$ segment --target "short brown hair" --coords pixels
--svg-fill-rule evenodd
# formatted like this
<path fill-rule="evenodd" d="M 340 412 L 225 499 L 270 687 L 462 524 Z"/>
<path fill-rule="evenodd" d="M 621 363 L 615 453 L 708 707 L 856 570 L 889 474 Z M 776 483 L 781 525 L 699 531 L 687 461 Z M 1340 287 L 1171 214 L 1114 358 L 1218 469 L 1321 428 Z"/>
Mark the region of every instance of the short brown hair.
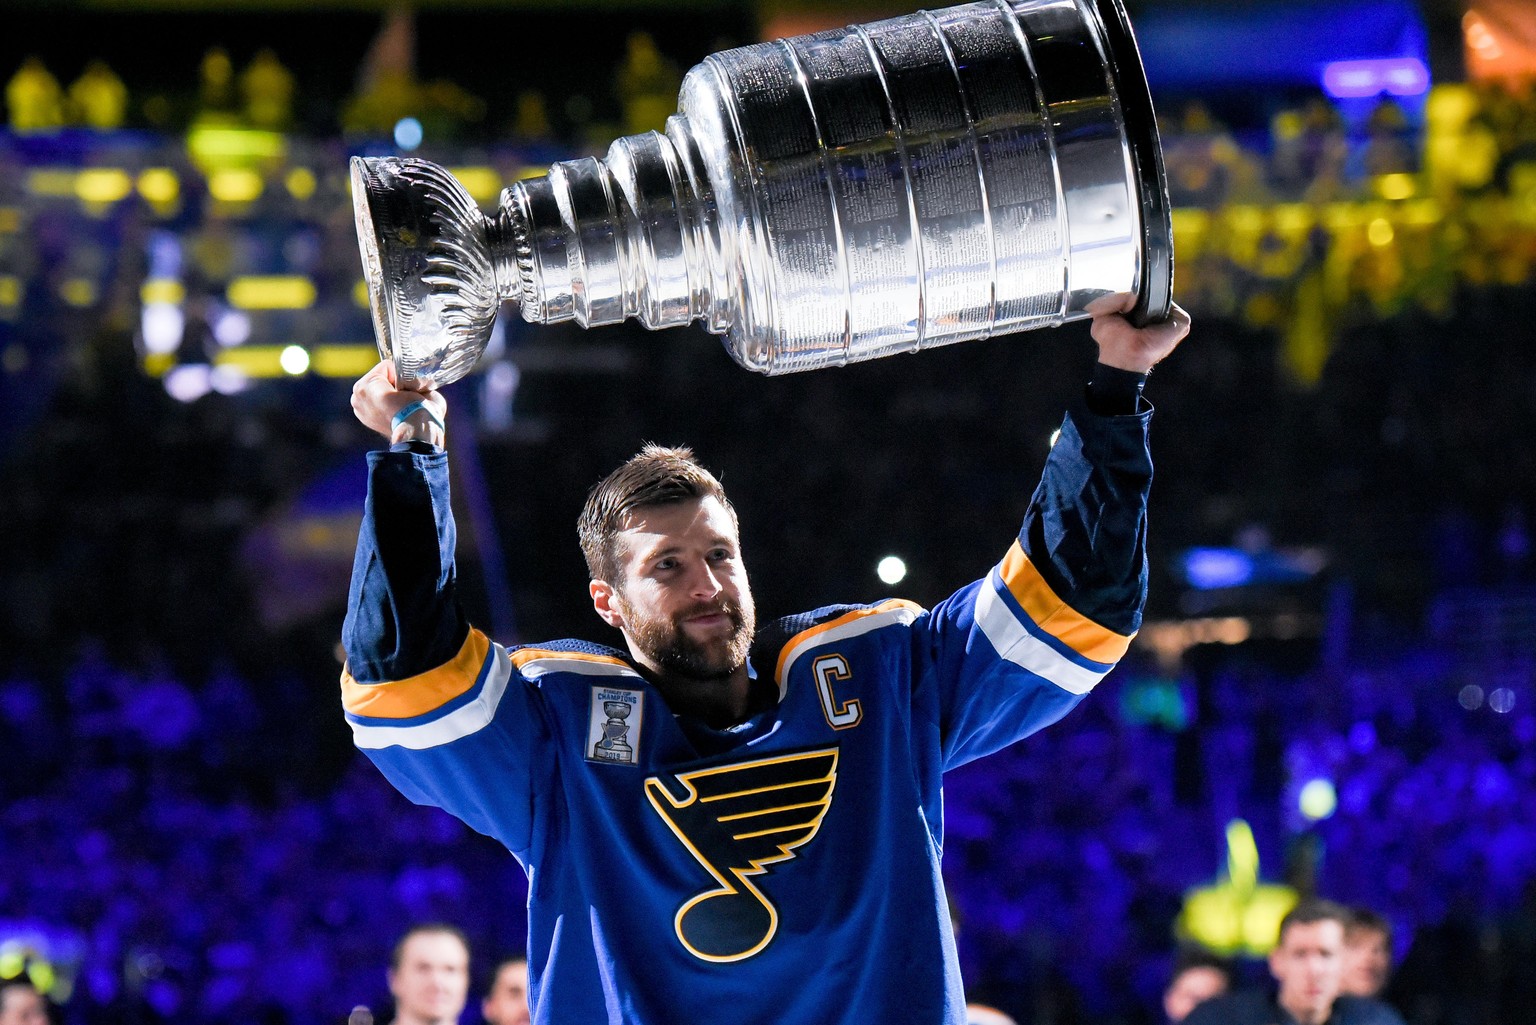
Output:
<path fill-rule="evenodd" d="M 578 522 L 578 536 L 591 579 L 604 581 L 618 587 L 622 575 L 615 539 L 624 524 L 625 515 L 638 507 L 664 505 L 711 497 L 718 499 L 735 520 L 735 512 L 718 479 L 696 461 L 692 449 L 685 447 L 670 448 L 648 443 L 638 453 L 608 475 L 591 489 Z"/>
<path fill-rule="evenodd" d="M 389 966 L 391 972 L 398 972 L 401 967 L 406 946 L 413 937 L 420 935 L 445 934 L 456 938 L 468 954 L 470 950 L 466 934 L 457 926 L 443 922 L 424 922 L 412 926 L 399 938 L 392 952 Z"/>
<path fill-rule="evenodd" d="M 1345 907 L 1332 901 L 1320 898 L 1308 898 L 1302 900 L 1287 913 L 1281 921 L 1278 930 L 1278 937 L 1281 942 L 1291 925 L 1303 925 L 1326 921 L 1336 921 L 1343 929 L 1351 920 L 1351 914 Z"/>

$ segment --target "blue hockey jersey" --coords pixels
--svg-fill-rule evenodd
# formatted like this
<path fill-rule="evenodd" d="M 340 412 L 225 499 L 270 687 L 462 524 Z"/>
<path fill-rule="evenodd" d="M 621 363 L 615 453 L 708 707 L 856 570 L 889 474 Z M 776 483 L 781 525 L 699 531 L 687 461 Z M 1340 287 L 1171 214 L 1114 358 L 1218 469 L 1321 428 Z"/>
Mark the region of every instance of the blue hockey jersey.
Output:
<path fill-rule="evenodd" d="M 770 623 L 759 632 L 751 660 L 757 685 L 777 690 L 771 706 L 728 730 L 675 714 L 625 652 L 575 640 L 504 649 L 464 621 L 454 598 L 454 533 L 445 454 L 371 453 L 370 484 L 345 628 L 344 707 L 356 743 L 409 799 L 445 809 L 506 846 L 529 874 L 529 979 L 539 1025 L 738 1023 L 742 1025 L 935 1025 L 964 1022 L 964 999 L 941 877 L 942 773 L 1058 721 L 1111 669 L 1139 625 L 1146 575 L 1143 541 L 1151 467 L 1143 415 L 1067 418 L 1017 539 L 988 574 L 927 611 L 907 601 L 830 607 Z"/>

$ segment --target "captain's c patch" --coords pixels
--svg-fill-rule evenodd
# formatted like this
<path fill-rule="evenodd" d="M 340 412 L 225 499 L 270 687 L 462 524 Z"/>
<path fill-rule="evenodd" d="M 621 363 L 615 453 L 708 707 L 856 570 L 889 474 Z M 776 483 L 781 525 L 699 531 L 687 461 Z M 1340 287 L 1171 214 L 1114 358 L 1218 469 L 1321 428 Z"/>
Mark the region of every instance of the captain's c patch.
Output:
<path fill-rule="evenodd" d="M 588 761 L 632 765 L 637 763 L 643 720 L 643 691 L 614 687 L 594 686 L 591 691 L 589 714 L 589 727 L 585 748 L 585 756 Z"/>
<path fill-rule="evenodd" d="M 768 866 L 794 859 L 796 850 L 814 838 L 831 804 L 837 778 L 838 749 L 830 748 L 704 769 L 672 776 L 652 776 L 644 782 L 649 801 L 674 834 L 719 885 L 689 898 L 677 911 L 673 928 L 686 950 L 703 961 L 728 962 L 746 959 L 766 948 L 778 929 L 778 909 L 752 879 L 769 873 Z"/>

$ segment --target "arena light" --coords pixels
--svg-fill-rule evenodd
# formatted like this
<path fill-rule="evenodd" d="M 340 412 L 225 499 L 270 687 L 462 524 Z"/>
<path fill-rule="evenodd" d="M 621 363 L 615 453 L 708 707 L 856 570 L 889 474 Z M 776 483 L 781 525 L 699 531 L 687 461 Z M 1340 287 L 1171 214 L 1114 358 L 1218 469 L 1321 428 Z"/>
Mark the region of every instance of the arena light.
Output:
<path fill-rule="evenodd" d="M 12 275 L 0 275 L 0 309 L 14 308 L 20 305 L 23 291 L 20 279 Z"/>
<path fill-rule="evenodd" d="M 373 343 L 363 344 L 340 344 L 316 346 L 311 353 L 310 371 L 320 376 L 330 378 L 357 378 L 368 372 L 379 362 L 378 349 Z"/>
<path fill-rule="evenodd" d="M 1430 84 L 1429 70 L 1420 59 L 1412 57 L 1397 57 L 1331 62 L 1323 67 L 1322 85 L 1325 92 L 1334 99 L 1367 98 L 1385 93 L 1396 96 L 1418 96 L 1427 92 Z"/>
<path fill-rule="evenodd" d="M 229 304 L 238 309 L 253 310 L 308 309 L 315 304 L 317 293 L 314 283 L 307 277 L 295 275 L 240 276 L 231 281 L 226 294 Z"/>
<path fill-rule="evenodd" d="M 284 179 L 286 188 L 293 198 L 302 201 L 310 199 L 316 191 L 318 183 L 316 176 L 312 170 L 306 167 L 296 167 L 289 172 Z"/>
<path fill-rule="evenodd" d="M 876 569 L 877 577 L 886 585 L 894 585 L 899 583 L 907 576 L 907 565 L 899 556 L 889 555 L 879 560 Z"/>
<path fill-rule="evenodd" d="M 279 357 L 280 364 L 284 372 L 292 376 L 301 376 L 309 370 L 311 360 L 309 352 L 304 347 L 297 345 L 290 345 L 283 348 Z"/>
<path fill-rule="evenodd" d="M 113 168 L 89 168 L 81 171 L 75 178 L 74 187 L 77 197 L 84 203 L 103 206 L 116 203 L 127 197 L 133 191 L 134 181 L 124 170 Z"/>
<path fill-rule="evenodd" d="M 201 167 L 208 168 L 239 166 L 281 159 L 286 154 L 286 142 L 280 133 L 249 128 L 203 126 L 192 129 L 188 134 L 188 149 Z"/>
<path fill-rule="evenodd" d="M 184 332 L 184 315 L 179 305 L 163 302 L 154 302 L 143 305 L 141 313 L 141 336 L 144 349 L 147 354 L 167 355 L 174 353 L 181 343 Z"/>
<path fill-rule="evenodd" d="M 1314 778 L 1305 783 L 1298 794 L 1298 806 L 1301 813 L 1310 820 L 1317 821 L 1331 817 L 1337 808 L 1337 794 L 1333 782 L 1325 778 Z"/>
<path fill-rule="evenodd" d="M 185 298 L 185 287 L 181 282 L 173 278 L 147 278 L 141 287 L 141 303 L 147 306 L 155 304 L 181 305 Z"/>
<path fill-rule="evenodd" d="M 211 389 L 211 368 L 206 364 L 194 364 L 175 367 L 167 372 L 163 379 L 163 385 L 167 393 L 176 400 L 185 403 L 191 403 L 207 394 Z"/>
<path fill-rule="evenodd" d="M 489 203 L 497 199 L 502 187 L 502 178 L 496 170 L 487 166 L 466 166 L 447 169 L 459 181 L 474 200 L 479 203 Z"/>
<path fill-rule="evenodd" d="M 424 139 L 424 132 L 422 124 L 416 117 L 406 117 L 399 120 L 394 126 L 393 137 L 397 146 L 407 152 L 412 152 L 419 148 Z"/>
<path fill-rule="evenodd" d="M 148 168 L 140 173 L 136 182 L 136 187 L 140 195 L 151 204 L 162 206 L 173 203 L 178 199 L 180 191 L 179 179 L 173 171 L 168 168 Z"/>
<path fill-rule="evenodd" d="M 213 172 L 208 178 L 208 192 L 214 199 L 228 203 L 247 203 L 259 198 L 263 190 L 262 178 L 257 172 L 244 168 L 226 168 Z"/>

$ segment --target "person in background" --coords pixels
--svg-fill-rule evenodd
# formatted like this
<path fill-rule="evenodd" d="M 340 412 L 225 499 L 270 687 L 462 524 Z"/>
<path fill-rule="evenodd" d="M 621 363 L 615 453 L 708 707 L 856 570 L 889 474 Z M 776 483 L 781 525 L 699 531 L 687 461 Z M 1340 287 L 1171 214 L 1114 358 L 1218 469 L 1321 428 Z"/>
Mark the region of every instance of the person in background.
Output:
<path fill-rule="evenodd" d="M 457 1025 L 467 1000 L 469 975 L 468 968 L 470 955 L 467 941 L 461 930 L 443 923 L 430 923 L 412 927 L 398 941 L 392 956 L 388 977 L 389 988 L 395 1002 L 394 1025 Z"/>
<path fill-rule="evenodd" d="M 48 1025 L 49 1019 L 46 999 L 29 979 L 19 978 L 0 982 L 0 1025 Z"/>
<path fill-rule="evenodd" d="M 1343 969 L 1345 927 L 1351 916 L 1345 908 L 1330 901 L 1309 898 L 1300 903 L 1281 921 L 1277 944 L 1269 956 L 1269 969 L 1276 983 L 1275 990 L 1241 992 L 1211 999 L 1195 1007 L 1184 1020 L 1184 1025 L 1403 1025 L 1401 1018 L 1388 1006 L 1374 999 L 1340 994 Z"/>
<path fill-rule="evenodd" d="M 1175 962 L 1174 969 L 1163 996 L 1164 1013 L 1170 1025 L 1178 1025 L 1200 1004 L 1215 997 L 1224 996 L 1232 987 L 1232 973 L 1230 964 L 1224 959 L 1202 948 L 1191 947 L 1181 951 Z"/>
<path fill-rule="evenodd" d="M 493 972 L 491 984 L 482 1001 L 481 1013 L 486 1025 L 529 1025 L 531 1020 L 528 1002 L 528 967 L 526 957 L 514 956 L 502 960 Z"/>
<path fill-rule="evenodd" d="M 1388 981 L 1392 966 L 1393 938 L 1391 924 L 1381 915 L 1369 908 L 1354 907 L 1345 929 L 1345 952 L 1341 992 L 1362 997 L 1380 997 Z"/>

